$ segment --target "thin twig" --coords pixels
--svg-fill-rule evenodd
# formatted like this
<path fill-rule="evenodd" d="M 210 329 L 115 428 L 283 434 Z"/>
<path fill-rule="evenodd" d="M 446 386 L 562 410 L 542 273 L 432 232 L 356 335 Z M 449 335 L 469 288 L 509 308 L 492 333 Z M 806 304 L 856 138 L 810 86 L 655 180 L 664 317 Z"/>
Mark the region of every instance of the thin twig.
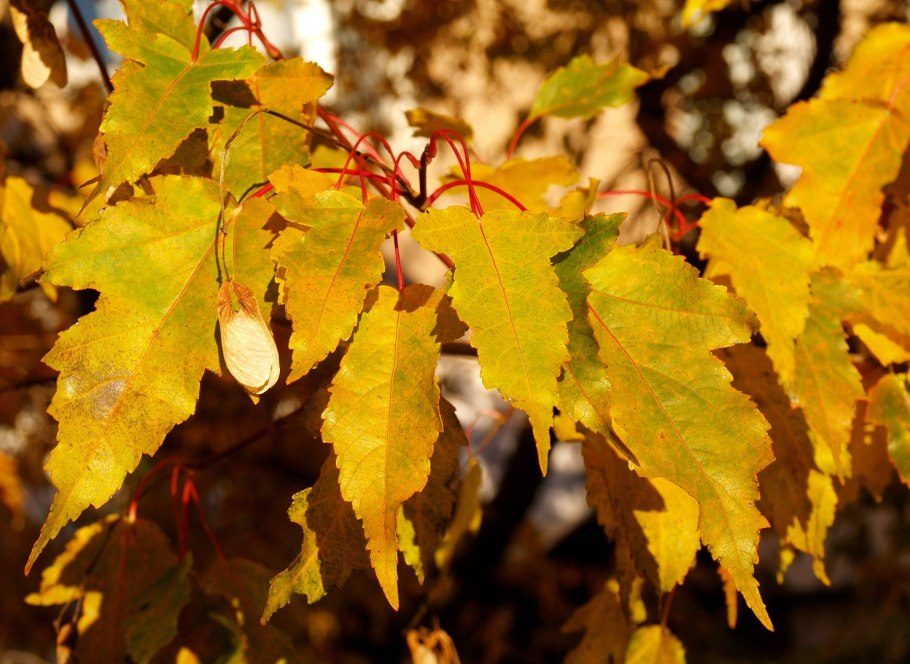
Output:
<path fill-rule="evenodd" d="M 89 48 L 94 59 L 100 71 L 104 85 L 109 93 L 112 93 L 114 89 L 106 64 L 100 51 L 92 36 L 88 26 L 75 0 L 67 0 L 67 4 L 71 13 L 74 17 L 83 39 Z"/>

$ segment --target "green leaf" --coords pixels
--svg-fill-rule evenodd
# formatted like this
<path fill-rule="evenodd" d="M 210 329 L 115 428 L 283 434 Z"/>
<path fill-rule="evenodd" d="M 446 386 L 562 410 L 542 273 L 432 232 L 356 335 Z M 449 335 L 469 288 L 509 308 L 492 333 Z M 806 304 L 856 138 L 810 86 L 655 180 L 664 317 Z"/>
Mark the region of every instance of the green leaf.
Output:
<path fill-rule="evenodd" d="M 272 181 L 280 193 L 272 199 L 277 209 L 292 225 L 283 231 L 272 248 L 271 255 L 278 265 L 281 297 L 293 326 L 289 344 L 293 352 L 290 382 L 301 377 L 336 348 L 339 342 L 348 338 L 353 330 L 369 290 L 379 282 L 385 265 L 379 248 L 386 236 L 403 222 L 404 212 L 399 204 L 380 198 L 371 199 L 365 206 L 357 196 L 334 190 L 311 193 L 310 184 L 299 182 L 298 171 L 288 172 Z M 309 228 L 304 233 L 295 224 Z"/>
<path fill-rule="evenodd" d="M 430 459 L 436 441 L 443 429 L 439 408 L 440 390 L 434 373 L 440 350 L 440 342 L 435 333 L 439 310 L 447 306 L 446 297 L 439 291 L 423 285 L 412 285 L 400 294 L 388 286 L 380 286 L 376 303 L 361 319 L 358 329 L 331 385 L 329 403 L 323 415 L 323 439 L 333 445 L 337 456 L 342 496 L 351 503 L 364 528 L 373 568 L 392 607 L 398 609 L 397 567 L 398 557 L 397 523 L 399 507 L 425 485 L 430 472 Z"/>
<path fill-rule="evenodd" d="M 182 565 L 176 565 L 168 569 L 154 583 L 133 599 L 132 606 L 133 613 L 127 617 L 124 625 L 127 643 L 127 650 L 133 661 L 144 664 L 150 661 L 156 653 L 173 640 L 178 633 L 178 620 L 180 612 L 190 599 L 190 585 L 188 577 L 193 558 L 187 557 Z"/>
<path fill-rule="evenodd" d="M 810 273 L 813 269 L 812 244 L 794 229 L 787 220 L 753 206 L 737 209 L 733 200 L 719 198 L 712 201 L 710 210 L 699 221 L 701 232 L 698 242 L 698 251 L 703 257 L 710 256 L 710 262 L 705 276 L 712 279 L 714 275 L 729 275 L 736 291 L 757 315 L 761 325 L 761 333 L 768 345 L 768 353 L 785 388 L 792 389 L 795 367 L 795 339 L 802 332 L 808 312 Z"/>
<path fill-rule="evenodd" d="M 589 56 L 583 55 L 572 59 L 566 67 L 560 68 L 546 79 L 537 93 L 530 110 L 529 119 L 547 115 L 565 118 L 591 118 L 607 106 L 620 106 L 632 100 L 633 90 L 646 82 L 649 78 L 646 73 L 632 66 L 615 60 L 604 65 L 595 65 Z"/>
<path fill-rule="evenodd" d="M 906 484 L 910 484 L 910 380 L 907 374 L 885 374 L 869 392 L 869 419 L 875 423 L 886 428 L 888 433 L 888 451 L 902 481 Z"/>
<path fill-rule="evenodd" d="M 230 146 L 224 179 L 226 187 L 238 199 L 253 186 L 265 184 L 272 173 L 287 164 L 308 164 L 311 133 L 283 119 L 261 112 L 241 127 L 253 111 L 266 109 L 278 112 L 302 123 L 312 125 L 315 118 L 316 102 L 332 85 L 332 77 L 315 64 L 306 62 L 299 58 L 266 63 L 247 80 L 224 85 L 216 96 L 224 105 L 224 117 L 211 133 L 216 165 L 215 172 L 219 172 L 226 141 L 239 130 Z"/>
<path fill-rule="evenodd" d="M 552 256 L 571 247 L 581 232 L 574 224 L 544 215 L 501 210 L 488 213 L 479 221 L 465 208 L 454 207 L 443 210 L 431 210 L 421 216 L 411 234 L 424 248 L 450 255 L 457 265 L 450 293 L 459 316 L 472 330 L 471 344 L 478 350 L 482 378 L 486 387 L 499 389 L 504 397 L 529 414 L 537 446 L 540 466 L 546 472 L 554 405 L 557 400 L 557 378 L 561 367 L 568 358 L 568 323 L 573 316 L 550 262 Z"/>
<path fill-rule="evenodd" d="M 598 357 L 599 348 L 587 316 L 587 302 L 590 286 L 582 273 L 603 258 L 614 246 L 624 214 L 602 215 L 585 218 L 580 224 L 585 233 L 570 251 L 558 257 L 555 267 L 560 287 L 567 296 L 573 317 L 568 327 L 569 337 L 568 350 L 571 358 L 564 364 L 558 387 L 559 408 L 562 413 L 591 430 L 606 436 L 610 433 L 609 393 L 610 386 L 605 367 Z"/>
<path fill-rule="evenodd" d="M 757 555 L 758 530 L 769 525 L 753 505 L 758 496 L 757 473 L 772 460 L 766 422 L 747 397 L 730 386 L 730 375 L 709 351 L 749 340 L 755 323 L 743 304 L 720 287 L 699 278 L 695 269 L 659 247 L 659 239 L 653 235 L 642 247 L 624 246 L 615 248 L 599 264 L 583 273 L 592 285 L 589 315 L 612 386 L 611 411 L 625 443 L 638 459 L 643 477 L 663 477 L 687 491 L 700 504 L 699 527 L 704 542 L 722 565 L 728 569 L 751 609 L 768 628 L 771 624 L 752 574 Z"/>
<path fill-rule="evenodd" d="M 132 617 L 142 610 L 138 598 L 147 597 L 152 587 L 165 573 L 177 567 L 177 560 L 171 549 L 167 538 L 154 523 L 140 519 L 132 521 L 113 515 L 78 530 L 55 561 L 43 571 L 39 593 L 30 594 L 25 600 L 30 604 L 49 606 L 77 602 L 76 612 L 72 619 L 76 629 L 76 655 L 80 661 L 127 661 L 127 633 Z"/>
<path fill-rule="evenodd" d="M 102 292 L 94 311 L 62 334 L 43 361 L 60 372 L 57 391 L 48 412 L 59 421 L 58 444 L 47 460 L 46 469 L 58 491 L 44 526 L 28 560 L 27 570 L 50 539 L 89 505 L 101 506 L 113 495 L 144 454 L 153 455 L 170 429 L 193 414 L 203 370 L 220 371 L 219 351 L 215 339 L 219 274 L 215 253 L 220 205 L 216 184 L 208 180 L 172 176 L 152 179 L 153 196 L 120 203 L 54 248 L 49 256 L 43 280 L 57 285 Z M 274 270 L 264 250 L 274 236 L 262 228 L 264 217 L 242 213 L 227 219 L 233 276 L 263 297 Z M 260 202 L 249 206 L 267 216 L 269 208 Z"/>
<path fill-rule="evenodd" d="M 291 521 L 303 528 L 303 541 L 300 553 L 290 566 L 271 580 L 266 604 L 263 612 L 262 623 L 267 622 L 276 610 L 289 603 L 292 593 L 304 594 L 311 605 L 323 597 L 329 590 L 344 583 L 352 571 L 369 568 L 363 529 L 355 516 L 350 504 L 342 498 L 338 481 L 338 473 L 334 455 L 330 455 L 323 464 L 319 477 L 313 486 L 294 495 L 288 514 Z"/>
<path fill-rule="evenodd" d="M 179 0 L 168 0 L 154 3 L 128 3 L 125 8 L 129 24 L 111 20 L 98 20 L 98 27 L 111 49 L 123 55 L 126 60 L 113 78 L 115 89 L 109 99 L 110 105 L 100 126 L 107 148 L 107 156 L 98 185 L 92 195 L 109 190 L 124 182 L 132 182 L 151 171 L 160 159 L 170 156 L 194 129 L 207 127 L 213 108 L 211 82 L 240 79 L 252 75 L 263 62 L 263 56 L 250 47 L 211 50 L 203 37 L 197 61 L 192 62 L 192 54 L 196 31 L 190 3 Z"/>
<path fill-rule="evenodd" d="M 60 213 L 46 207 L 46 194 L 32 187 L 24 179 L 17 177 L 8 177 L 0 188 L 0 302 L 11 299 L 17 291 L 20 281 L 39 269 L 48 251 L 73 228 Z M 53 296 L 53 287 L 44 283 L 43 287 L 50 289 Z"/>

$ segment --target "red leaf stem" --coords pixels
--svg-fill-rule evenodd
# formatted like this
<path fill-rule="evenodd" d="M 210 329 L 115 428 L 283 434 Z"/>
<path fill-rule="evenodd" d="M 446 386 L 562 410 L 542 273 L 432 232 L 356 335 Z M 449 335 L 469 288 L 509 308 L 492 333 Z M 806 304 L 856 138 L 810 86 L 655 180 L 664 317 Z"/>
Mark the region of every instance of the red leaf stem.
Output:
<path fill-rule="evenodd" d="M 440 196 L 447 191 L 458 186 L 466 186 L 471 185 L 492 191 L 504 198 L 514 205 L 521 211 L 526 211 L 527 208 L 516 198 L 504 190 L 495 185 L 481 181 L 476 181 L 470 182 L 463 179 L 459 179 L 448 182 L 442 185 L 427 197 L 426 205 L 429 206 Z"/>

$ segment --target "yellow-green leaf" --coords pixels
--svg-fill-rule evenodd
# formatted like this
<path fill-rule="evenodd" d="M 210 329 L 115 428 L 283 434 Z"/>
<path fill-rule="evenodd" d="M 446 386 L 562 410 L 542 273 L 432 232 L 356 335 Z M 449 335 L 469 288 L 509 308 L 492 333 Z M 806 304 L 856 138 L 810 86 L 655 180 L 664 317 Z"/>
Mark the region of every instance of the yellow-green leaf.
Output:
<path fill-rule="evenodd" d="M 869 392 L 869 419 L 875 423 L 886 428 L 888 433 L 888 451 L 902 481 L 910 485 L 910 380 L 905 372 L 904 374 L 885 374 Z"/>
<path fill-rule="evenodd" d="M 565 67 L 560 68 L 546 79 L 539 90 L 530 108 L 529 119 L 547 115 L 568 118 L 578 117 L 589 118 L 597 114 L 605 107 L 622 105 L 632 100 L 634 89 L 648 81 L 648 74 L 634 67 L 617 60 L 598 66 L 586 55 L 574 57 Z"/>
<path fill-rule="evenodd" d="M 91 504 L 101 507 L 121 485 L 127 473 L 134 470 L 143 454 L 153 455 L 170 429 L 193 414 L 203 370 L 221 370 L 215 331 L 219 273 L 215 253 L 220 206 L 217 185 L 208 180 L 171 176 L 150 180 L 155 194 L 109 207 L 102 217 L 69 236 L 50 253 L 43 279 L 53 284 L 102 292 L 94 311 L 62 334 L 44 361 L 61 372 L 49 412 L 59 421 L 58 444 L 47 460 L 46 469 L 58 492 L 28 562 L 28 568 L 52 537 Z M 265 293 L 274 269 L 264 250 L 273 234 L 263 228 L 263 215 L 241 213 L 227 220 L 233 277 L 244 281 L 260 299 Z M 267 218 L 268 204 L 251 204 Z"/>
<path fill-rule="evenodd" d="M 584 632 L 581 641 L 566 657 L 565 664 L 618 664 L 624 660 L 626 650 L 632 631 L 632 626 L 623 609 L 618 581 L 609 579 L 601 591 L 588 602 L 576 610 L 562 628 L 563 633 Z"/>
<path fill-rule="evenodd" d="M 847 276 L 848 282 L 858 290 L 857 299 L 863 310 L 884 326 L 880 331 L 897 340 L 905 340 L 910 337 L 910 265 L 890 269 L 875 261 L 870 261 L 857 265 Z"/>
<path fill-rule="evenodd" d="M 758 531 L 768 525 L 753 503 L 758 499 L 757 473 L 772 460 L 766 421 L 747 397 L 730 386 L 731 376 L 710 351 L 750 340 L 756 322 L 742 303 L 720 287 L 699 278 L 696 270 L 660 247 L 658 237 L 652 236 L 642 247 L 626 246 L 614 248 L 598 265 L 584 272 L 592 287 L 589 316 L 612 387 L 611 411 L 624 441 L 638 459 L 644 477 L 663 477 L 684 489 L 699 502 L 699 531 L 714 556 L 728 569 L 751 609 L 769 629 L 770 622 L 752 573 L 757 556 Z"/>
<path fill-rule="evenodd" d="M 78 602 L 77 610 L 72 619 L 76 629 L 76 653 L 80 661 L 127 661 L 127 634 L 129 621 L 142 609 L 137 602 L 169 570 L 177 566 L 177 560 L 171 549 L 167 538 L 155 524 L 141 519 L 132 521 L 113 515 L 78 530 L 60 555 L 43 572 L 39 591 L 28 596 L 25 600 L 31 604 L 46 606 Z"/>
<path fill-rule="evenodd" d="M 110 105 L 100 126 L 107 148 L 107 158 L 95 193 L 104 192 L 124 182 L 132 182 L 151 171 L 160 159 L 170 156 L 194 129 L 207 127 L 213 108 L 211 82 L 238 79 L 252 75 L 265 59 L 251 47 L 211 50 L 203 36 L 197 61 L 192 60 L 196 30 L 190 3 L 183 0 L 164 0 L 152 3 L 128 3 L 125 8 L 129 24 L 112 20 L 99 20 L 97 25 L 111 49 L 123 55 L 126 59 L 113 78 L 115 89 L 109 99 Z"/>
<path fill-rule="evenodd" d="M 281 297 L 293 325 L 289 344 L 293 352 L 290 382 L 298 379 L 336 348 L 339 342 L 348 338 L 353 330 L 369 290 L 380 281 L 384 267 L 380 247 L 385 237 L 404 221 L 404 212 L 400 205 L 384 199 L 373 198 L 365 206 L 360 199 L 346 192 L 334 190 L 312 193 L 307 184 L 298 185 L 296 179 L 275 179 L 275 185 L 280 193 L 272 199 L 279 212 L 293 224 L 309 228 L 305 233 L 292 225 L 285 229 L 275 242 L 271 254 L 278 265 Z"/>
<path fill-rule="evenodd" d="M 606 374 L 606 368 L 598 356 L 599 348 L 587 316 L 587 299 L 590 287 L 582 272 L 592 267 L 610 251 L 615 243 L 624 214 L 616 214 L 608 216 L 601 215 L 585 218 L 580 224 L 585 234 L 571 250 L 559 258 L 555 266 L 561 288 L 566 294 L 574 317 L 568 326 L 569 336 L 568 350 L 571 358 L 564 364 L 558 387 L 559 393 L 559 408 L 562 413 L 591 430 L 605 436 L 610 433 L 609 395 L 610 386 Z"/>
<path fill-rule="evenodd" d="M 400 294 L 393 288 L 380 285 L 377 302 L 361 319 L 358 329 L 331 385 L 329 402 L 323 416 L 323 439 L 333 445 L 337 458 L 342 496 L 351 503 L 364 528 L 373 568 L 390 604 L 398 609 L 397 567 L 398 557 L 397 518 L 401 504 L 425 486 L 430 472 L 430 459 L 436 441 L 443 429 L 439 408 L 440 390 L 434 373 L 440 350 L 440 342 L 435 333 L 439 309 L 446 307 L 446 299 L 442 292 L 423 285 L 412 285 Z"/>
<path fill-rule="evenodd" d="M 787 220 L 753 206 L 737 209 L 733 200 L 719 198 L 712 201 L 710 210 L 699 221 L 701 232 L 697 246 L 701 256 L 711 256 L 706 276 L 729 275 L 738 295 L 743 298 L 758 317 L 761 326 L 760 331 L 768 345 L 768 353 L 785 388 L 792 389 L 795 367 L 795 339 L 802 332 L 808 312 L 810 273 L 813 269 L 812 244 L 794 229 Z"/>
<path fill-rule="evenodd" d="M 290 566 L 271 580 L 266 604 L 263 612 L 262 623 L 267 622 L 276 610 L 289 603 L 293 593 L 303 594 L 311 604 L 324 597 L 329 590 L 344 583 L 352 571 L 370 568 L 363 531 L 349 504 L 341 496 L 334 454 L 324 462 L 319 477 L 313 486 L 294 495 L 288 514 L 291 521 L 303 528 L 303 541 L 300 553 Z"/>
<path fill-rule="evenodd" d="M 45 207 L 46 199 L 24 179 L 17 177 L 8 177 L 0 188 L 0 302 L 10 299 L 14 295 L 21 280 L 39 269 L 48 251 L 73 228 L 63 215 Z"/>
<path fill-rule="evenodd" d="M 332 85 L 332 77 L 315 64 L 306 62 L 298 57 L 269 63 L 263 66 L 245 81 L 227 85 L 216 93 L 217 100 L 224 104 L 224 117 L 212 134 L 216 171 L 219 172 L 226 141 L 239 130 L 231 143 L 225 171 L 225 185 L 238 199 L 256 184 L 265 184 L 272 173 L 285 164 L 306 164 L 309 160 L 308 147 L 311 141 L 311 133 L 285 120 L 266 113 L 260 113 L 241 126 L 253 111 L 265 109 L 275 111 L 305 124 L 312 124 L 315 118 L 316 102 Z"/>
<path fill-rule="evenodd" d="M 557 401 L 557 378 L 568 355 L 568 324 L 572 313 L 550 261 L 551 257 L 570 248 L 581 232 L 575 225 L 546 215 L 503 210 L 490 212 L 479 221 L 465 208 L 454 207 L 444 210 L 432 210 L 421 216 L 411 234 L 425 248 L 452 256 L 457 266 L 450 292 L 459 315 L 472 330 L 471 344 L 478 350 L 482 378 L 486 387 L 499 389 L 505 397 L 528 414 L 536 441 L 540 466 L 546 472 L 554 405 Z"/>
<path fill-rule="evenodd" d="M 555 216 L 561 216 L 559 207 L 552 208 L 548 201 L 548 191 L 550 187 L 567 187 L 577 183 L 579 179 L 577 169 L 565 156 L 552 156 L 529 160 L 518 158 L 507 161 L 495 168 L 482 163 L 472 164 L 471 175 L 473 180 L 487 183 L 506 191 L 531 212 L 549 212 Z M 515 210 L 516 206 L 512 202 L 493 191 L 479 186 L 475 190 L 485 212 L 498 209 Z"/>
<path fill-rule="evenodd" d="M 625 658 L 625 664 L 684 664 L 686 660 L 685 651 L 681 642 L 664 625 L 649 625 L 637 628 L 630 638 Z"/>

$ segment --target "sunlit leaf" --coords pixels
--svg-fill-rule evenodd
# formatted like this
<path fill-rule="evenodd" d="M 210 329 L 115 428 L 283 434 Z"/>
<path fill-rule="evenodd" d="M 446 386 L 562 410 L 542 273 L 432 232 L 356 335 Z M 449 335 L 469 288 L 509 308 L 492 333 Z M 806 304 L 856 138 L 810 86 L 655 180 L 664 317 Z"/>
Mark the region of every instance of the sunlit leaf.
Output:
<path fill-rule="evenodd" d="M 610 106 L 620 106 L 632 100 L 634 89 L 648 81 L 648 74 L 634 67 L 617 60 L 598 66 L 586 55 L 574 57 L 565 67 L 558 69 L 544 81 L 531 106 L 529 117 L 534 118 L 546 115 L 568 118 L 578 117 L 589 118 L 597 114 L 604 108 Z"/>
<path fill-rule="evenodd" d="M 422 215 L 411 234 L 425 248 L 450 255 L 457 265 L 450 293 L 459 316 L 472 330 L 471 344 L 478 350 L 482 378 L 486 387 L 499 389 L 505 397 L 528 414 L 533 428 L 541 468 L 546 472 L 554 405 L 557 401 L 557 379 L 562 365 L 568 358 L 568 323 L 573 315 L 550 262 L 552 256 L 569 248 L 581 232 L 574 224 L 542 215 L 501 210 L 488 213 L 479 221 L 465 208 L 453 207 L 443 210 L 431 210 Z"/>
<path fill-rule="evenodd" d="M 333 445 L 337 456 L 342 496 L 351 503 L 364 528 L 373 568 L 391 606 L 398 608 L 397 568 L 398 558 L 397 519 L 401 504 L 425 486 L 430 472 L 430 459 L 436 441 L 443 429 L 439 408 L 440 392 L 434 373 L 440 350 L 440 340 L 436 335 L 438 311 L 448 306 L 446 297 L 439 291 L 423 285 L 411 285 L 401 293 L 387 286 L 380 286 L 376 303 L 361 319 L 358 329 L 331 385 L 329 402 L 324 413 L 323 439 Z"/>
<path fill-rule="evenodd" d="M 589 316 L 612 387 L 611 412 L 622 431 L 621 436 L 640 464 L 640 472 L 646 477 L 663 477 L 684 489 L 699 502 L 699 528 L 704 543 L 731 574 L 746 602 L 767 627 L 771 625 L 752 573 L 757 557 L 758 531 L 768 525 L 753 503 L 758 498 L 757 473 L 772 460 L 766 421 L 747 397 L 730 386 L 731 376 L 709 351 L 749 340 L 756 323 L 743 304 L 720 287 L 699 278 L 695 269 L 661 248 L 655 235 L 641 247 L 625 246 L 614 248 L 598 265 L 584 272 L 592 287 Z"/>
<path fill-rule="evenodd" d="M 902 481 L 910 485 L 910 381 L 907 374 L 885 374 L 869 392 L 869 420 L 886 428 L 888 435 L 888 451 Z"/>
<path fill-rule="evenodd" d="M 183 177 L 153 178 L 154 195 L 118 204 L 55 247 L 49 257 L 43 279 L 57 285 L 101 291 L 96 310 L 61 335 L 44 362 L 60 371 L 57 390 L 48 412 L 59 421 L 58 446 L 51 452 L 45 467 L 58 491 L 28 562 L 29 568 L 51 537 L 90 505 L 102 506 L 121 485 L 127 473 L 135 469 L 142 454 L 154 454 L 169 429 L 193 414 L 203 370 L 220 371 L 220 358 L 215 333 L 219 272 L 215 254 L 220 206 L 216 184 L 210 181 Z M 242 213 L 227 219 L 229 259 L 233 276 L 248 285 L 262 299 L 274 269 L 264 250 L 273 234 L 261 228 L 270 208 L 261 200 L 249 208 L 262 214 Z"/>
<path fill-rule="evenodd" d="M 623 661 L 630 636 L 633 628 L 623 610 L 619 585 L 614 579 L 609 579 L 602 590 L 588 602 L 576 610 L 561 629 L 566 633 L 583 632 L 582 638 L 578 645 L 569 652 L 565 660 L 565 664 L 615 664 Z"/>
<path fill-rule="evenodd" d="M 358 196 L 335 190 L 312 193 L 309 184 L 298 185 L 296 179 L 273 181 L 280 193 L 272 200 L 278 210 L 292 225 L 283 231 L 272 248 L 271 255 L 278 265 L 281 297 L 293 325 L 289 344 L 293 352 L 292 367 L 289 382 L 298 379 L 336 348 L 339 342 L 348 338 L 353 330 L 369 290 L 380 281 L 384 267 L 380 247 L 385 237 L 403 222 L 404 214 L 401 206 L 384 199 L 373 198 L 365 206 Z M 305 233 L 299 229 L 300 224 L 309 229 Z"/>
<path fill-rule="evenodd" d="M 251 47 L 211 50 L 203 36 L 197 61 L 192 61 L 196 30 L 189 0 L 165 0 L 154 3 L 128 3 L 125 7 L 128 23 L 104 19 L 96 24 L 111 49 L 123 55 L 125 60 L 113 78 L 115 89 L 109 99 L 110 105 L 100 126 L 107 148 L 107 157 L 96 192 L 104 192 L 124 182 L 132 182 L 151 171 L 160 159 L 170 156 L 194 129 L 206 127 L 213 110 L 211 83 L 215 81 L 240 79 L 252 75 L 265 59 Z"/>
<path fill-rule="evenodd" d="M 730 199 L 717 198 L 712 201 L 710 210 L 704 214 L 699 223 L 701 230 L 697 247 L 701 255 L 711 257 L 706 276 L 729 275 L 736 291 L 757 315 L 761 325 L 760 331 L 768 344 L 768 352 L 784 386 L 789 389 L 793 383 L 795 367 L 795 339 L 802 332 L 808 312 L 810 273 L 813 269 L 812 244 L 796 231 L 787 220 L 753 206 L 738 209 Z"/>
<path fill-rule="evenodd" d="M 530 160 L 515 158 L 507 161 L 495 168 L 482 163 L 472 164 L 471 173 L 472 180 L 486 183 L 502 190 L 512 196 L 528 210 L 532 212 L 549 212 L 555 216 L 561 216 L 561 207 L 553 207 L 548 197 L 549 187 L 560 188 L 576 184 L 579 179 L 577 169 L 565 156 L 554 156 Z M 477 187 L 476 192 L 485 212 L 499 209 L 516 210 L 515 204 L 496 192 L 483 187 Z"/>
<path fill-rule="evenodd" d="M 630 639 L 625 657 L 625 664 L 684 664 L 686 660 L 685 651 L 681 642 L 664 625 L 648 625 L 636 629 Z"/>
<path fill-rule="evenodd" d="M 682 23 L 683 27 L 689 27 L 698 23 L 710 14 L 722 10 L 731 4 L 732 0 L 686 0 L 682 13 Z"/>

